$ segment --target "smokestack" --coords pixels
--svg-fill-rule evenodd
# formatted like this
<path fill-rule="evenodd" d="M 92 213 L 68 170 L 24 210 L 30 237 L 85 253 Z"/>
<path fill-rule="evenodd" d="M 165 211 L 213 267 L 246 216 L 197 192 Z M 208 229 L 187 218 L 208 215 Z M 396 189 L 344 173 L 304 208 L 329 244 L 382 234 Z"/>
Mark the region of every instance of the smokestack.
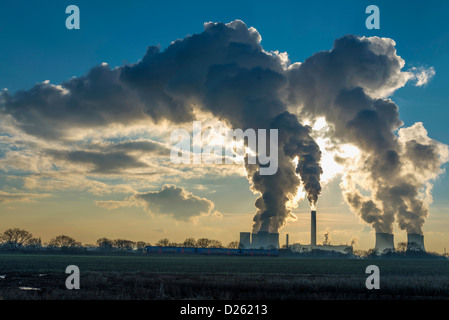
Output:
<path fill-rule="evenodd" d="M 394 251 L 394 236 L 393 234 L 385 233 L 376 233 L 376 241 L 375 248 L 379 253 L 383 253 L 386 249 Z"/>
<path fill-rule="evenodd" d="M 409 233 L 408 235 L 407 233 L 407 251 L 411 250 L 414 251 L 425 251 L 423 235 L 419 234 L 413 234 Z"/>
<path fill-rule="evenodd" d="M 286 249 L 288 249 L 289 245 L 289 234 L 286 234 Z"/>
<path fill-rule="evenodd" d="M 240 232 L 240 237 L 239 248 L 246 248 L 246 249 L 250 248 L 251 245 L 250 240 L 250 235 L 252 235 L 248 232 Z"/>
<path fill-rule="evenodd" d="M 316 246 L 316 212 L 317 211 L 313 210 L 311 212 L 311 244 L 312 246 Z"/>

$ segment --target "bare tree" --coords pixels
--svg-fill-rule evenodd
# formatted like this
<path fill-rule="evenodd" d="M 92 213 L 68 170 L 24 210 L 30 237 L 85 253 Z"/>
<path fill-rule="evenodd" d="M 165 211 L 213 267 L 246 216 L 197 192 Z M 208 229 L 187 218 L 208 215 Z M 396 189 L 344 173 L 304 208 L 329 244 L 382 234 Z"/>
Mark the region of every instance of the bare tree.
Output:
<path fill-rule="evenodd" d="M 32 238 L 27 242 L 26 247 L 29 248 L 34 249 L 41 248 L 42 246 L 41 238 Z"/>
<path fill-rule="evenodd" d="M 160 246 L 165 247 L 169 246 L 170 242 L 169 239 L 165 238 L 160 240 L 156 243 L 156 246 Z"/>
<path fill-rule="evenodd" d="M 373 248 L 366 251 L 366 257 L 369 258 L 374 258 L 378 257 L 379 254 L 377 250 Z"/>
<path fill-rule="evenodd" d="M 206 238 L 201 238 L 197 240 L 197 246 L 202 248 L 206 248 L 210 246 L 211 240 Z"/>
<path fill-rule="evenodd" d="M 49 242 L 49 246 L 51 247 L 64 248 L 77 248 L 82 246 L 81 242 L 76 241 L 75 239 L 69 236 L 65 235 L 59 235 L 54 238 L 52 238 Z"/>
<path fill-rule="evenodd" d="M 193 238 L 188 238 L 183 242 L 183 246 L 186 247 L 196 247 L 197 244 L 195 239 Z"/>
<path fill-rule="evenodd" d="M 354 250 L 353 253 L 354 255 L 359 257 L 361 258 L 365 258 L 367 255 L 367 251 L 363 250 Z"/>
<path fill-rule="evenodd" d="M 102 251 L 112 251 L 113 247 L 113 240 L 112 240 L 105 238 L 99 238 L 96 243 L 99 250 Z"/>
<path fill-rule="evenodd" d="M 223 248 L 223 246 L 221 242 L 217 240 L 210 240 L 209 247 L 214 248 Z"/>
<path fill-rule="evenodd" d="M 136 243 L 130 240 L 121 239 L 117 239 L 113 241 L 114 248 L 115 248 L 120 251 L 132 251 L 134 248 L 135 244 Z"/>
<path fill-rule="evenodd" d="M 227 248 L 232 249 L 238 249 L 239 247 L 239 241 L 234 241 L 230 242 L 227 246 Z"/>
<path fill-rule="evenodd" d="M 10 248 L 15 249 L 22 247 L 28 244 L 28 243 L 33 237 L 33 235 L 29 232 L 25 230 L 17 228 L 13 228 L 11 229 L 7 229 L 4 233 L 0 235 L 0 241 Z"/>
<path fill-rule="evenodd" d="M 136 245 L 136 249 L 141 251 L 142 249 L 143 251 L 143 248 L 150 245 L 150 244 L 147 243 L 143 241 L 137 241 L 135 245 Z"/>
<path fill-rule="evenodd" d="M 403 242 L 399 242 L 396 247 L 396 252 L 401 253 L 405 253 L 407 249 L 407 243 Z"/>

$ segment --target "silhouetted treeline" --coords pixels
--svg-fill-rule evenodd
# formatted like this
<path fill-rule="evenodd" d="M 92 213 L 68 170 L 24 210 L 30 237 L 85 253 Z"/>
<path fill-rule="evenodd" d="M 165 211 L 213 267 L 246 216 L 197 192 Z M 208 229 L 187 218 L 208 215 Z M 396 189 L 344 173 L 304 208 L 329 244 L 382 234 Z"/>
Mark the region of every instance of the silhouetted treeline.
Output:
<path fill-rule="evenodd" d="M 18 228 L 10 228 L 0 234 L 0 251 L 42 252 L 85 253 L 93 252 L 102 253 L 142 253 L 144 247 L 152 245 L 144 241 L 133 241 L 125 239 L 115 239 L 101 238 L 96 241 L 96 244 L 83 244 L 70 236 L 64 235 L 59 235 L 53 238 L 47 243 L 42 243 L 41 238 L 34 237 L 29 231 Z M 156 242 L 155 246 L 174 247 L 231 248 L 238 248 L 238 241 L 230 242 L 227 246 L 223 246 L 220 241 L 206 238 L 201 238 L 197 240 L 193 238 L 188 238 L 180 243 L 172 242 L 168 239 L 164 238 Z"/>
<path fill-rule="evenodd" d="M 428 252 L 420 250 L 416 248 L 408 249 L 404 245 L 399 245 L 397 251 L 387 250 L 381 253 L 374 249 L 364 250 L 356 250 L 351 253 L 349 252 L 341 252 L 328 250 L 314 249 L 309 251 L 297 252 L 284 248 L 279 250 L 280 255 L 296 257 L 313 258 L 344 258 L 367 259 L 447 259 L 447 256 L 442 255 L 434 252 Z"/>
<path fill-rule="evenodd" d="M 41 238 L 36 238 L 28 231 L 17 228 L 10 228 L 0 234 L 0 251 L 7 252 L 38 252 L 63 253 L 143 253 L 143 248 L 152 244 L 144 241 L 133 241 L 125 239 L 109 239 L 104 237 L 97 240 L 95 244 L 83 244 L 70 236 L 64 235 L 59 235 L 53 238 L 47 243 L 42 243 Z M 284 248 L 279 250 L 279 255 L 318 258 L 352 258 L 373 259 L 380 258 L 387 259 L 414 258 L 419 259 L 424 258 L 445 259 L 448 257 L 434 252 L 427 252 L 412 248 L 411 251 L 406 243 L 401 242 L 397 244 L 395 251 L 387 251 L 380 253 L 374 249 L 364 250 L 356 250 L 350 253 L 344 253 L 315 249 L 308 252 L 293 252 L 289 249 Z M 226 248 L 235 249 L 239 248 L 239 241 L 233 241 L 224 246 L 220 241 L 206 238 L 188 238 L 181 242 L 171 242 L 168 238 L 163 238 L 156 242 L 154 246 L 173 247 L 221 248 Z"/>

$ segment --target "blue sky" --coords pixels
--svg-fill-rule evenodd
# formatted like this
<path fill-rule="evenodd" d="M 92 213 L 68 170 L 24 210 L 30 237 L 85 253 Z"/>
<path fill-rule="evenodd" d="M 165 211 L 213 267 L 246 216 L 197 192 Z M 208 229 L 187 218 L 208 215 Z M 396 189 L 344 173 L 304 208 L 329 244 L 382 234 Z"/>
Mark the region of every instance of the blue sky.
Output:
<path fill-rule="evenodd" d="M 275 1 L 134 1 L 26 1 L 18 0 L 2 3 L 0 13 L 0 88 L 7 88 L 11 92 L 28 89 L 38 82 L 49 80 L 54 84 L 85 74 L 94 66 L 106 62 L 113 67 L 136 62 L 141 59 L 149 45 L 160 45 L 163 50 L 174 40 L 202 31 L 204 21 L 227 22 L 238 19 L 257 29 L 262 36 L 262 44 L 265 50 L 277 50 L 288 53 L 292 62 L 303 61 L 318 51 L 331 49 L 334 40 L 346 34 L 389 37 L 395 40 L 398 53 L 406 62 L 405 70 L 412 67 L 435 67 L 436 75 L 424 88 L 408 85 L 398 90 L 392 98 L 400 108 L 401 119 L 409 126 L 416 122 L 423 122 L 431 138 L 449 145 L 449 130 L 446 122 L 449 117 L 449 28 L 447 24 L 448 1 L 428 1 L 424 4 L 416 1 Z M 446 173 L 436 181 L 434 189 L 434 206 L 444 210 L 449 204 L 447 197 L 449 179 Z M 81 30 L 67 30 L 65 26 L 65 8 L 71 4 L 79 5 L 81 15 Z M 381 15 L 380 30 L 367 30 L 365 26 L 365 7 L 371 4 L 379 5 Z M 242 184 L 245 189 L 245 181 L 235 182 L 230 183 Z M 218 197 L 215 202 L 220 203 Z"/>
<path fill-rule="evenodd" d="M 250 26 L 254 26 L 262 35 L 264 49 L 286 51 L 292 61 L 302 61 L 317 51 L 330 49 L 334 40 L 346 34 L 392 37 L 397 43 L 398 54 L 406 60 L 408 66 L 434 66 L 437 74 L 429 87 L 417 89 L 412 87 L 403 88 L 396 93 L 397 97 L 403 99 L 405 106 L 401 110 L 401 115 L 406 124 L 419 120 L 425 123 L 432 122 L 432 136 L 445 143 L 449 142 L 445 122 L 449 112 L 445 106 L 449 101 L 446 89 L 449 78 L 449 29 L 446 25 L 446 14 L 449 10 L 448 1 L 430 1 L 425 6 L 417 2 L 403 1 L 278 1 L 274 6 L 272 1 L 96 1 L 50 1 L 40 2 L 20 0 L 3 4 L 0 14 L 0 40 L 3 45 L 0 54 L 0 87 L 5 87 L 12 91 L 29 88 L 36 83 L 49 79 L 53 83 L 58 83 L 71 77 L 82 75 L 95 65 L 105 61 L 114 66 L 135 62 L 142 57 L 148 45 L 159 45 L 165 49 L 173 39 L 183 38 L 188 34 L 201 32 L 205 21 L 224 22 L 240 19 Z M 68 31 L 65 27 L 65 7 L 70 4 L 79 5 L 81 13 L 81 29 Z M 367 4 L 377 4 L 381 12 L 381 30 L 367 30 L 365 26 L 365 9 Z M 433 117 L 434 112 L 442 116 Z"/>

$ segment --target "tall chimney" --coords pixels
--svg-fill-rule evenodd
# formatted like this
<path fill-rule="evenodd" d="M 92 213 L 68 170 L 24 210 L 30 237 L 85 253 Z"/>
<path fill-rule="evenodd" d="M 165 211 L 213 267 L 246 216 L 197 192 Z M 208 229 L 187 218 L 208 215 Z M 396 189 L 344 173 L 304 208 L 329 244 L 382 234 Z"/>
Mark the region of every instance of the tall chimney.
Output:
<path fill-rule="evenodd" d="M 376 233 L 376 241 L 375 248 L 378 252 L 382 254 L 386 249 L 394 251 L 394 236 L 393 234 L 385 233 Z"/>
<path fill-rule="evenodd" d="M 313 210 L 311 212 L 311 244 L 312 246 L 316 246 L 316 212 L 317 211 Z"/>
<path fill-rule="evenodd" d="M 407 251 L 411 250 L 414 251 L 425 251 L 423 235 L 419 234 L 407 234 Z"/>
<path fill-rule="evenodd" d="M 289 234 L 286 234 L 286 249 L 290 248 L 289 247 Z"/>

